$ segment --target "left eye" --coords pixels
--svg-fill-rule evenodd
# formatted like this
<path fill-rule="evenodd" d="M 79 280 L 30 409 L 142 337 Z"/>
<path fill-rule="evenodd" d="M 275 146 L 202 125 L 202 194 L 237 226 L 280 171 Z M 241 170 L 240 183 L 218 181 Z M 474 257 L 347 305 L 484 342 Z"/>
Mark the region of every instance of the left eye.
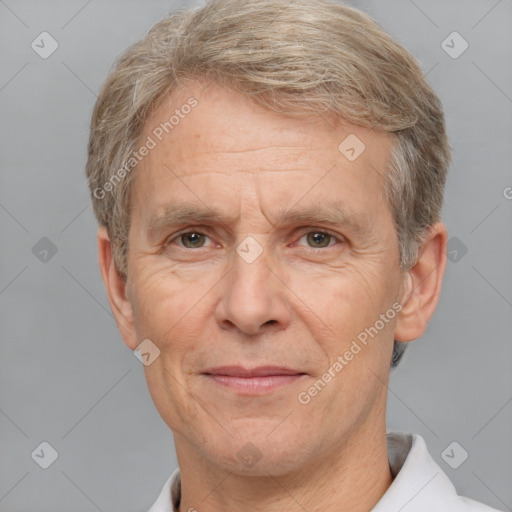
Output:
<path fill-rule="evenodd" d="M 301 239 L 306 238 L 308 245 L 310 243 L 312 248 L 324 248 L 330 246 L 330 241 L 334 242 L 338 239 L 330 234 L 325 232 L 317 231 L 311 231 L 302 236 Z"/>

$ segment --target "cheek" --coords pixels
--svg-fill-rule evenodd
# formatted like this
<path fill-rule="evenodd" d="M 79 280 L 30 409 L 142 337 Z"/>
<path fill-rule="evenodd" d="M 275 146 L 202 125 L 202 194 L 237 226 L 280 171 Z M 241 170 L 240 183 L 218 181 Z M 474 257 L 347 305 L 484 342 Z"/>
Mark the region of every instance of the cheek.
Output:
<path fill-rule="evenodd" d="M 179 276 L 171 272 L 158 271 L 154 272 L 146 271 L 139 274 L 134 281 L 134 319 L 139 335 L 149 338 L 161 348 L 165 348 L 169 344 L 169 340 L 174 339 L 180 344 L 183 340 L 176 334 L 192 324 L 187 321 L 187 316 L 194 314 L 194 307 L 199 306 L 201 298 L 208 288 L 196 285 L 192 286 L 187 285 Z"/>
<path fill-rule="evenodd" d="M 383 278 L 384 273 L 347 265 L 343 268 L 315 273 L 297 273 L 293 275 L 289 287 L 298 298 L 301 304 L 302 316 L 308 318 L 320 329 L 326 333 L 325 340 L 329 340 L 338 349 L 355 337 L 366 327 L 373 325 L 381 313 L 385 312 L 391 306 L 389 289 Z"/>
<path fill-rule="evenodd" d="M 202 327 L 201 322 L 195 321 L 204 309 L 201 299 L 211 286 L 206 288 L 200 285 L 186 286 L 181 278 L 171 272 L 151 271 L 147 267 L 134 278 L 134 318 L 140 340 L 148 338 L 160 348 L 160 356 L 151 365 L 144 367 L 148 388 L 155 404 L 165 422 L 176 432 L 185 431 L 183 425 L 193 423 L 200 414 L 195 401 L 190 400 L 186 366 L 186 362 L 195 352 L 195 345 L 201 341 L 200 331 Z"/>

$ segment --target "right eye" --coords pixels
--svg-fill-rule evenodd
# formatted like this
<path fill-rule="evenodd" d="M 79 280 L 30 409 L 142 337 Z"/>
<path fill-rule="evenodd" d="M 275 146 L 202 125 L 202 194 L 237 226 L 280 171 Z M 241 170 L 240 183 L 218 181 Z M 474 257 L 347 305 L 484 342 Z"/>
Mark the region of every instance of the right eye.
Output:
<path fill-rule="evenodd" d="M 181 246 L 179 243 L 177 247 L 188 249 L 200 248 L 204 247 L 205 238 L 210 238 L 204 234 L 197 231 L 188 231 L 186 232 L 182 232 L 178 234 L 173 236 L 173 238 L 168 240 L 165 245 L 167 246 L 175 241 L 181 242 Z"/>

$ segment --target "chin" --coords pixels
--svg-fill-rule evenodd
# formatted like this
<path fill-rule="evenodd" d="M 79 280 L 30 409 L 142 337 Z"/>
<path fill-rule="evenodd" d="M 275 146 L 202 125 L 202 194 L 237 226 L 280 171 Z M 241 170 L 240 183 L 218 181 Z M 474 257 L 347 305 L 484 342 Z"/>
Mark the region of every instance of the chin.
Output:
<path fill-rule="evenodd" d="M 256 421 L 251 422 L 245 421 L 247 427 L 245 431 L 238 425 L 237 433 L 230 437 L 226 435 L 216 439 L 209 437 L 207 445 L 201 445 L 201 452 L 215 465 L 228 472 L 240 475 L 258 477 L 279 476 L 297 471 L 308 465 L 310 461 L 319 450 L 318 446 L 305 436 L 304 431 L 300 432 L 287 430 L 278 431 L 277 429 L 269 435 L 268 423 L 263 425 Z"/>

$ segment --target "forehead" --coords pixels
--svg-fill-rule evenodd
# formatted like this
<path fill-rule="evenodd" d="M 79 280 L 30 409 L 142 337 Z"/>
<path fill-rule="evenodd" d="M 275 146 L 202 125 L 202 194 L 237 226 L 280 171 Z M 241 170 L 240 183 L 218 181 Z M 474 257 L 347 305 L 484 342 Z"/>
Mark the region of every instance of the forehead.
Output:
<path fill-rule="evenodd" d="M 366 215 L 381 206 L 383 180 L 389 158 L 390 135 L 345 123 L 336 124 L 319 116 L 315 118 L 298 118 L 263 109 L 240 94 L 217 85 L 196 82 L 187 87 L 174 90 L 147 121 L 140 140 L 145 141 L 151 138 L 156 145 L 135 169 L 134 200 L 148 213 L 154 214 L 167 208 L 170 203 L 183 200 L 184 193 L 195 205 L 202 198 L 209 204 L 216 203 L 219 207 L 241 203 L 242 197 L 257 197 L 264 203 L 281 207 L 295 202 L 303 197 L 314 203 L 320 199 L 344 202 Z"/>
<path fill-rule="evenodd" d="M 251 98 L 214 83 L 193 82 L 186 87 L 177 87 L 167 96 L 146 122 L 143 131 L 143 137 L 150 135 L 163 138 L 164 145 L 158 144 L 157 152 L 172 148 L 174 156 L 184 155 L 192 157 L 200 153 L 227 152 L 237 153 L 279 148 L 279 154 L 273 155 L 288 160 L 295 155 L 298 160 L 301 155 L 301 148 L 322 151 L 326 149 L 337 151 L 339 143 L 348 135 L 354 133 L 365 146 L 363 159 L 368 161 L 375 156 L 380 162 L 384 154 L 381 150 L 392 141 L 389 133 L 369 129 L 319 114 L 306 117 L 273 111 L 259 105 Z M 188 145 L 172 144 L 176 140 L 192 142 Z"/>

